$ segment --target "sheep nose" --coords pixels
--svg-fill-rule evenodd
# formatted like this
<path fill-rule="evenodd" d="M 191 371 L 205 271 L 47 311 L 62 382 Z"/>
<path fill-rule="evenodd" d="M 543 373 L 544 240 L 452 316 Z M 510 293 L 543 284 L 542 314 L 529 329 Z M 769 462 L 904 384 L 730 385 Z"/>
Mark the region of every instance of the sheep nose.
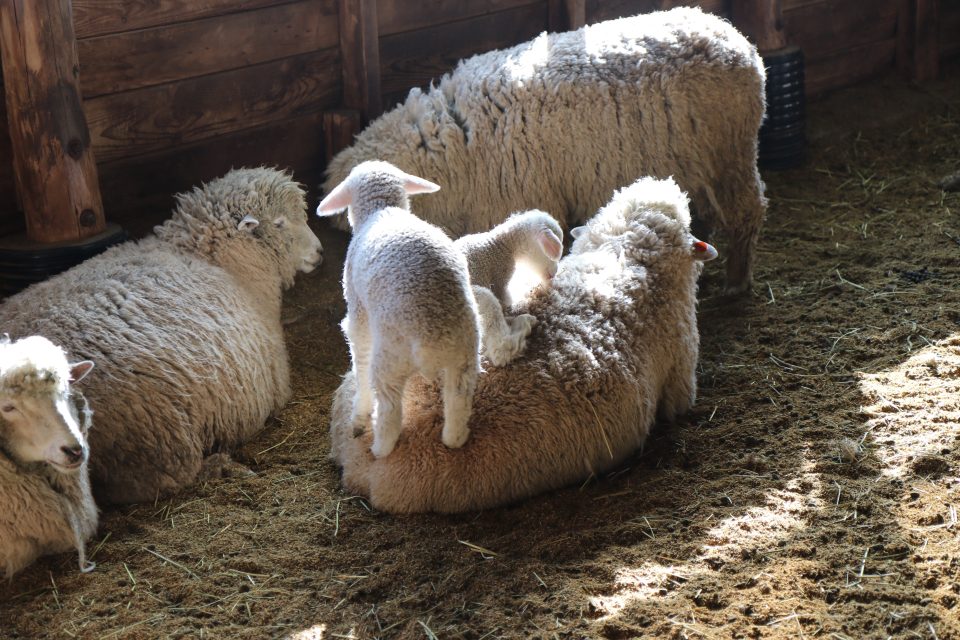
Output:
<path fill-rule="evenodd" d="M 83 450 L 82 446 L 78 445 L 77 446 L 71 447 L 64 446 L 60 448 L 65 455 L 68 461 L 72 464 L 80 462 L 83 457 Z"/>

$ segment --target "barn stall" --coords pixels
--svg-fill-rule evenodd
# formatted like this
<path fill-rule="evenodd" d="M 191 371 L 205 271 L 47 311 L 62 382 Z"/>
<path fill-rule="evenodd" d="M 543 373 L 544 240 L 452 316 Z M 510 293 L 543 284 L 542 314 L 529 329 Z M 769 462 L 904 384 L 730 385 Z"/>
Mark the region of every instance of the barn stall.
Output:
<path fill-rule="evenodd" d="M 705 9 L 730 18 L 768 53 L 798 46 L 805 64 L 805 145 L 803 162 L 785 171 L 763 170 L 771 205 L 760 246 L 753 296 L 743 303 L 723 299 L 721 270 L 709 265 L 702 280 L 700 394 L 694 412 L 674 424 L 658 425 L 647 447 L 617 472 L 511 507 L 460 516 L 388 516 L 340 489 L 337 469 L 327 459 L 329 401 L 350 361 L 337 324 L 345 313 L 338 283 L 347 236 L 316 224 L 327 251 L 322 271 L 302 278 L 286 299 L 287 334 L 295 373 L 295 399 L 238 457 L 258 476 L 214 481 L 154 503 L 106 511 L 90 549 L 98 570 L 81 576 L 67 554 L 45 558 L 0 587 L 0 626 L 8 637 L 819 637 L 958 636 L 956 511 L 960 412 L 960 326 L 957 262 L 960 246 L 957 194 L 937 182 L 957 171 L 960 9 L 947 2 L 782 1 L 778 3 L 702 2 Z M 0 221 L 11 245 L 40 253 L 121 233 L 138 238 L 169 213 L 173 194 L 243 164 L 288 166 L 316 195 L 325 162 L 369 120 L 467 55 L 527 40 L 545 29 L 558 30 L 673 4 L 648 2 L 275 2 L 133 3 L 79 0 L 47 3 L 59 40 L 50 57 L 71 60 L 82 116 L 56 161 L 81 172 L 84 188 L 64 193 L 69 205 L 53 211 L 37 205 L 53 188 L 30 186 L 39 151 L 24 153 L 14 110 L 16 62 L 9 53 L 12 2 L 3 1 L 5 119 L 11 126 L 0 132 Z"/>

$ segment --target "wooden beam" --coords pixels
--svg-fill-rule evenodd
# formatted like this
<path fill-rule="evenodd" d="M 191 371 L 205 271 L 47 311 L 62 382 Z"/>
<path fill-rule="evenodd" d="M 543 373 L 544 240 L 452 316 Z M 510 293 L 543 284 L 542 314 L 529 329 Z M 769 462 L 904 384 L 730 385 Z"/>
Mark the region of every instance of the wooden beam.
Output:
<path fill-rule="evenodd" d="M 322 127 L 324 135 L 324 144 L 326 165 L 329 165 L 333 158 L 338 152 L 352 144 L 355 136 L 362 128 L 362 121 L 360 112 L 356 110 L 335 110 L 322 113 Z"/>
<path fill-rule="evenodd" d="M 78 76 L 79 69 L 70 0 L 0 0 L 0 54 L 5 82 L 7 110 L 17 186 L 25 213 L 28 238 L 43 243 L 78 241 L 102 233 L 106 227 L 98 182 L 96 165 L 90 146 L 90 137 L 82 106 Z"/>
<path fill-rule="evenodd" d="M 586 24 L 586 0 L 548 0 L 548 28 L 550 31 L 557 32 L 577 30 Z"/>
<path fill-rule="evenodd" d="M 783 30 L 781 4 L 781 0 L 731 0 L 731 15 L 733 23 L 756 45 L 761 54 L 784 48 L 787 44 L 786 37 Z"/>
<path fill-rule="evenodd" d="M 376 0 L 341 0 L 339 6 L 340 43 L 343 85 L 343 100 L 345 108 L 359 110 L 366 123 L 375 118 L 382 112 L 379 52 L 379 33 L 376 6 Z"/>
<path fill-rule="evenodd" d="M 916 82 L 924 82 L 936 79 L 939 75 L 939 65 L 940 49 L 939 45 L 940 7 L 939 0 L 901 0 L 898 19 L 897 66 L 903 75 Z"/>

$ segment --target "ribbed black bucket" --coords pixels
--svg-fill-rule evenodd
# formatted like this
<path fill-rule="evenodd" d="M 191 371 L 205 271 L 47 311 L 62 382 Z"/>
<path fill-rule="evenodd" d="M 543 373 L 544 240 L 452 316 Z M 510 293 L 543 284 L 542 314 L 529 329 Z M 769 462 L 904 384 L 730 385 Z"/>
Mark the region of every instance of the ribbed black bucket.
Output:
<path fill-rule="evenodd" d="M 118 226 L 110 224 L 104 232 L 80 242 L 49 244 L 42 244 L 31 242 L 23 234 L 0 238 L 0 296 L 7 296 L 17 292 L 32 284 L 46 279 L 78 264 L 112 246 L 128 239 L 126 232 Z"/>
<path fill-rule="evenodd" d="M 806 147 L 805 128 L 805 86 L 803 53 L 799 47 L 791 46 L 763 56 L 767 76 L 766 83 L 766 116 L 759 133 L 759 154 L 758 163 L 761 168 L 776 170 L 798 167 L 804 160 Z"/>

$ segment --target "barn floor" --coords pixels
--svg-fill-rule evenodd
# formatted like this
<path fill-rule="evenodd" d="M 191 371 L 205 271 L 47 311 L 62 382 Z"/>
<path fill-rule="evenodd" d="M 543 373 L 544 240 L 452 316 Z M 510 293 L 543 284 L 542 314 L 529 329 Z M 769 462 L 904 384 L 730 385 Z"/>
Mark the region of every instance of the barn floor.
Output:
<path fill-rule="evenodd" d="M 953 67 L 946 80 L 917 90 L 892 77 L 834 95 L 810 106 L 811 161 L 802 169 L 765 175 L 771 202 L 752 300 L 729 304 L 717 296 L 722 271 L 715 262 L 705 272 L 701 310 L 702 362 L 700 399 L 693 413 L 677 425 L 658 425 L 646 450 L 618 472 L 508 508 L 460 516 L 393 517 L 370 511 L 364 501 L 341 492 L 336 468 L 328 461 L 327 410 L 348 358 L 337 324 L 344 313 L 338 283 L 346 236 L 322 229 L 328 260 L 319 273 L 302 278 L 288 296 L 289 342 L 296 373 L 295 399 L 275 422 L 237 456 L 258 473 L 257 477 L 216 481 L 163 501 L 104 513 L 100 532 L 90 547 L 99 566 L 91 575 L 78 574 L 72 554 L 43 559 L 0 589 L 0 635 L 6 638 L 473 638 L 811 638 L 960 637 L 960 257 L 960 194 L 937 188 L 936 180 L 960 169 L 960 83 Z"/>

